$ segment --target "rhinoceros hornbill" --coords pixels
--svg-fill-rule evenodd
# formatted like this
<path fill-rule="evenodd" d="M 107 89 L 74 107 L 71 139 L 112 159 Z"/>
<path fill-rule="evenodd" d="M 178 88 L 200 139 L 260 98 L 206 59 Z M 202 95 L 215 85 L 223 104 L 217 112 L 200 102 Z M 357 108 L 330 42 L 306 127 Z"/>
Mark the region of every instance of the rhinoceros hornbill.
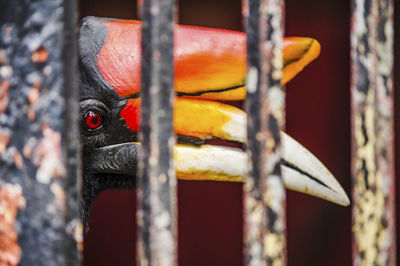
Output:
<path fill-rule="evenodd" d="M 202 180 L 243 181 L 246 172 L 247 158 L 242 149 L 218 145 L 210 145 L 205 142 L 214 138 L 241 144 L 246 144 L 246 115 L 244 111 L 230 105 L 212 100 L 230 101 L 235 100 L 243 100 L 246 96 L 245 84 L 246 60 L 246 38 L 244 33 L 225 30 L 186 26 L 175 26 L 175 85 L 176 97 L 174 107 L 174 129 L 178 137 L 178 143 L 173 151 L 177 178 L 183 179 Z M 88 17 L 82 23 L 79 42 L 80 50 L 81 84 L 81 135 L 83 147 L 83 164 L 84 174 L 82 190 L 82 206 L 83 222 L 87 223 L 90 207 L 97 194 L 108 189 L 127 189 L 135 187 L 137 153 L 140 146 L 136 141 L 140 114 L 140 59 L 141 27 L 140 22 Z M 342 188 L 333 176 L 316 157 L 289 136 L 282 132 L 283 155 L 281 166 L 284 183 L 287 188 L 311 194 L 331 201 L 341 205 L 348 205 L 349 201 Z M 316 40 L 309 38 L 292 37 L 284 39 L 282 86 L 286 83 L 319 55 L 320 45 Z"/>

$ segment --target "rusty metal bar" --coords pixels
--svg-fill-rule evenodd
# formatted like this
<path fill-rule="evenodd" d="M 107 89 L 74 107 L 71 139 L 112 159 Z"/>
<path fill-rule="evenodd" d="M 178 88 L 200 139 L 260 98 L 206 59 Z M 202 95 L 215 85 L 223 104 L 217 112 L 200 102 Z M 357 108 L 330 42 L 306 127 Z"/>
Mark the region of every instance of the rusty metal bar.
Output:
<path fill-rule="evenodd" d="M 245 186 L 245 261 L 245 265 L 286 265 L 285 216 L 285 203 L 286 197 L 280 170 L 280 129 L 284 122 L 284 101 L 285 95 L 280 85 L 282 72 L 283 24 L 283 10 L 284 2 L 280 0 L 246 0 L 243 9 L 246 20 L 247 44 L 247 91 L 246 108 L 248 115 L 248 139 L 249 171 Z"/>
<path fill-rule="evenodd" d="M 79 259 L 77 244 L 81 247 L 82 242 L 82 228 L 78 215 L 78 143 L 79 137 L 78 124 L 77 54 L 76 31 L 76 4 L 74 0 L 56 1 L 43 0 L 31 1 L 14 0 L 14 1 L 0 0 L 0 224 L 0 265 L 78 265 Z"/>
<path fill-rule="evenodd" d="M 144 0 L 141 7 L 142 13 L 142 38 L 141 91 L 140 96 L 142 101 L 140 138 L 142 145 L 140 156 L 138 184 L 138 210 L 137 217 L 139 229 L 138 234 L 138 253 L 137 260 L 139 265 L 177 265 L 177 252 L 176 233 L 177 229 L 176 200 L 176 188 L 175 171 L 173 165 L 172 154 L 175 141 L 173 130 L 173 112 L 172 107 L 174 94 L 173 87 L 174 72 L 173 51 L 174 0 Z"/>
<path fill-rule="evenodd" d="M 353 265 L 396 265 L 395 219 L 394 142 L 393 119 L 394 104 L 393 75 L 393 0 L 353 0 L 351 42 L 352 75 L 351 84 L 352 108 L 352 164 L 353 188 L 352 193 Z"/>

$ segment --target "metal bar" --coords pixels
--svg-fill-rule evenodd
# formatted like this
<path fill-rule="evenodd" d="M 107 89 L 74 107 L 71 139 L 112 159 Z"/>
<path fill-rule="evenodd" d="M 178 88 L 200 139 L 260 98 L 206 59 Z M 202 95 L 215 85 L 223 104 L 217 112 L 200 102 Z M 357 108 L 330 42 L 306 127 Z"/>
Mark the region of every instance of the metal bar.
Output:
<path fill-rule="evenodd" d="M 248 136 L 249 171 L 245 186 L 245 212 L 246 216 L 245 239 L 245 265 L 286 265 L 285 216 L 285 203 L 286 197 L 280 170 L 280 129 L 284 122 L 284 103 L 285 95 L 280 85 L 282 70 L 283 26 L 283 10 L 284 2 L 280 0 L 249 0 L 244 5 L 243 9 L 246 20 L 247 44 L 247 91 L 246 108 L 248 115 L 248 124 L 247 128 Z"/>
<path fill-rule="evenodd" d="M 0 265 L 79 265 L 77 242 L 82 245 L 82 227 L 78 217 L 78 164 L 79 160 L 77 156 L 79 135 L 78 128 L 77 51 L 75 35 L 76 15 L 75 1 L 70 0 L 60 1 L 39 0 L 33 1 L 14 0 L 14 1 L 0 0 L 0 7 L 0 205 L 5 206 L 8 211 L 0 210 L 0 224 L 10 222 L 5 232 L 13 245 L 0 245 Z M 1 237 L 0 243 L 6 238 Z"/>
<path fill-rule="evenodd" d="M 63 67 L 63 96 L 65 100 L 64 121 L 62 136 L 62 144 L 63 158 L 66 158 L 65 163 L 67 167 L 66 178 L 66 202 L 68 207 L 66 211 L 67 231 L 72 231 L 73 236 L 75 241 L 66 241 L 64 242 L 66 252 L 65 256 L 68 260 L 68 265 L 75 265 L 79 264 L 83 250 L 83 226 L 79 214 L 81 205 L 79 204 L 82 180 L 80 133 L 79 129 L 80 113 L 80 98 L 79 83 L 78 60 L 78 42 L 77 33 L 78 11 L 76 0 L 63 0 L 63 6 L 64 10 L 63 17 L 64 28 L 63 33 L 62 51 Z M 78 253 L 75 251 L 78 247 Z"/>
<path fill-rule="evenodd" d="M 394 107 L 393 72 L 393 2 L 389 0 L 353 0 L 351 42 L 352 75 L 351 84 L 352 108 L 352 166 L 353 188 L 352 193 L 353 265 L 396 265 L 395 222 L 394 145 L 393 116 Z"/>
<path fill-rule="evenodd" d="M 142 39 L 141 90 L 140 96 L 142 101 L 140 138 L 142 145 L 139 164 L 138 191 L 138 210 L 137 217 L 139 229 L 138 234 L 138 253 L 137 260 L 139 265 L 177 265 L 177 257 L 176 228 L 177 224 L 176 205 L 176 187 L 175 172 L 172 159 L 172 153 L 175 142 L 173 130 L 173 112 L 172 107 L 174 94 L 173 87 L 174 72 L 173 51 L 174 0 L 143 0 L 142 9 Z"/>

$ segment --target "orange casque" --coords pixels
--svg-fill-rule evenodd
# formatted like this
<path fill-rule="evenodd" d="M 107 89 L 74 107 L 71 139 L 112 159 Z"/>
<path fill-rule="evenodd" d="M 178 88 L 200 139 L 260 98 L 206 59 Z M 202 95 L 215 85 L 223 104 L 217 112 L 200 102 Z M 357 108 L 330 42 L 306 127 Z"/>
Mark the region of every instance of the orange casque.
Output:
<path fill-rule="evenodd" d="M 236 32 L 228 30 L 179 25 L 175 27 L 174 38 L 175 91 L 193 99 L 183 99 L 177 96 L 175 104 L 175 113 L 184 114 L 188 112 L 193 112 L 193 103 L 197 103 L 198 111 L 202 110 L 202 100 L 221 100 L 225 101 L 238 100 L 244 100 L 246 96 L 245 82 L 246 68 L 246 35 L 241 32 Z M 137 21 L 111 21 L 102 22 L 107 29 L 106 39 L 98 55 L 97 66 L 105 81 L 111 85 L 120 96 L 127 97 L 137 94 L 140 90 L 141 50 L 141 23 Z M 320 54 L 320 45 L 315 39 L 299 37 L 288 37 L 284 39 L 282 85 L 284 85 Z M 128 99 L 126 106 L 120 111 L 121 118 L 125 119 L 128 127 L 133 131 L 138 131 L 139 125 L 140 98 Z M 174 119 L 175 133 L 186 135 L 187 128 L 191 129 L 190 135 L 203 138 L 201 130 L 196 134 L 195 126 L 201 123 L 201 119 L 210 119 L 211 109 L 207 115 L 199 113 L 199 120 L 193 121 L 189 126 L 190 120 L 180 119 L 175 115 Z M 214 124 L 208 130 L 218 131 L 218 126 Z M 207 106 L 210 101 L 206 101 Z"/>

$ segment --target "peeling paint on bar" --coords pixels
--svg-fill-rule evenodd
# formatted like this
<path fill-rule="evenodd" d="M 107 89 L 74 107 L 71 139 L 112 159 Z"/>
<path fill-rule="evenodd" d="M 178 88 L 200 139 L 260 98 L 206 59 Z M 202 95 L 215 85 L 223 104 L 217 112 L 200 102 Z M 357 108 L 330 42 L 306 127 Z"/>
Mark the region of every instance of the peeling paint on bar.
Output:
<path fill-rule="evenodd" d="M 394 109 L 393 66 L 393 2 L 389 0 L 353 0 L 352 28 L 351 41 L 352 79 L 351 87 L 352 103 L 352 169 L 353 183 L 352 200 L 353 260 L 353 265 L 396 265 L 395 218 L 394 147 L 393 115 Z"/>
<path fill-rule="evenodd" d="M 280 0 L 247 0 L 244 4 L 243 9 L 246 20 L 248 69 L 247 80 L 247 92 L 246 109 L 248 113 L 248 138 L 249 172 L 245 188 L 245 265 L 286 265 L 286 242 L 285 237 L 286 219 L 285 206 L 286 196 L 280 169 L 281 154 L 280 137 L 280 130 L 284 122 L 284 92 L 280 85 L 280 80 L 282 75 L 283 17 L 284 2 Z"/>
<path fill-rule="evenodd" d="M 75 1 L 69 0 L 6 1 L 2 0 L 0 14 L 0 195 L 0 206 L 7 205 L 7 197 L 14 196 L 16 206 L 8 205 L 9 211 L 4 221 L 11 221 L 8 233 L 15 242 L 8 247 L 14 249 L 13 255 L 6 265 L 73 265 L 79 265 L 77 242 L 82 239 L 78 214 L 78 142 L 79 138 L 78 125 L 77 54 L 75 34 L 76 26 L 76 14 Z M 8 252 L 0 249 L 0 258 L 7 257 Z M 18 238 L 13 235 L 12 228 L 18 234 Z"/>
<path fill-rule="evenodd" d="M 172 153 L 175 142 L 172 123 L 173 119 L 173 111 L 172 107 L 174 98 L 173 85 L 173 42 L 174 0 L 143 0 L 140 9 L 142 13 L 142 33 L 141 96 L 141 125 L 140 138 L 142 145 L 140 153 L 138 184 L 138 211 L 137 215 L 138 227 L 138 251 L 137 260 L 139 265 L 177 265 L 177 250 L 176 233 L 177 229 L 176 198 L 176 184 Z"/>
<path fill-rule="evenodd" d="M 20 260 L 21 254 L 21 249 L 18 244 L 18 238 L 17 233 L 15 229 L 15 221 L 18 210 L 25 208 L 26 202 L 22 194 L 22 187 L 18 184 L 11 184 L 7 183 L 7 184 L 1 186 L 0 189 L 0 257 L 0 265 L 14 266 L 18 264 Z"/>

